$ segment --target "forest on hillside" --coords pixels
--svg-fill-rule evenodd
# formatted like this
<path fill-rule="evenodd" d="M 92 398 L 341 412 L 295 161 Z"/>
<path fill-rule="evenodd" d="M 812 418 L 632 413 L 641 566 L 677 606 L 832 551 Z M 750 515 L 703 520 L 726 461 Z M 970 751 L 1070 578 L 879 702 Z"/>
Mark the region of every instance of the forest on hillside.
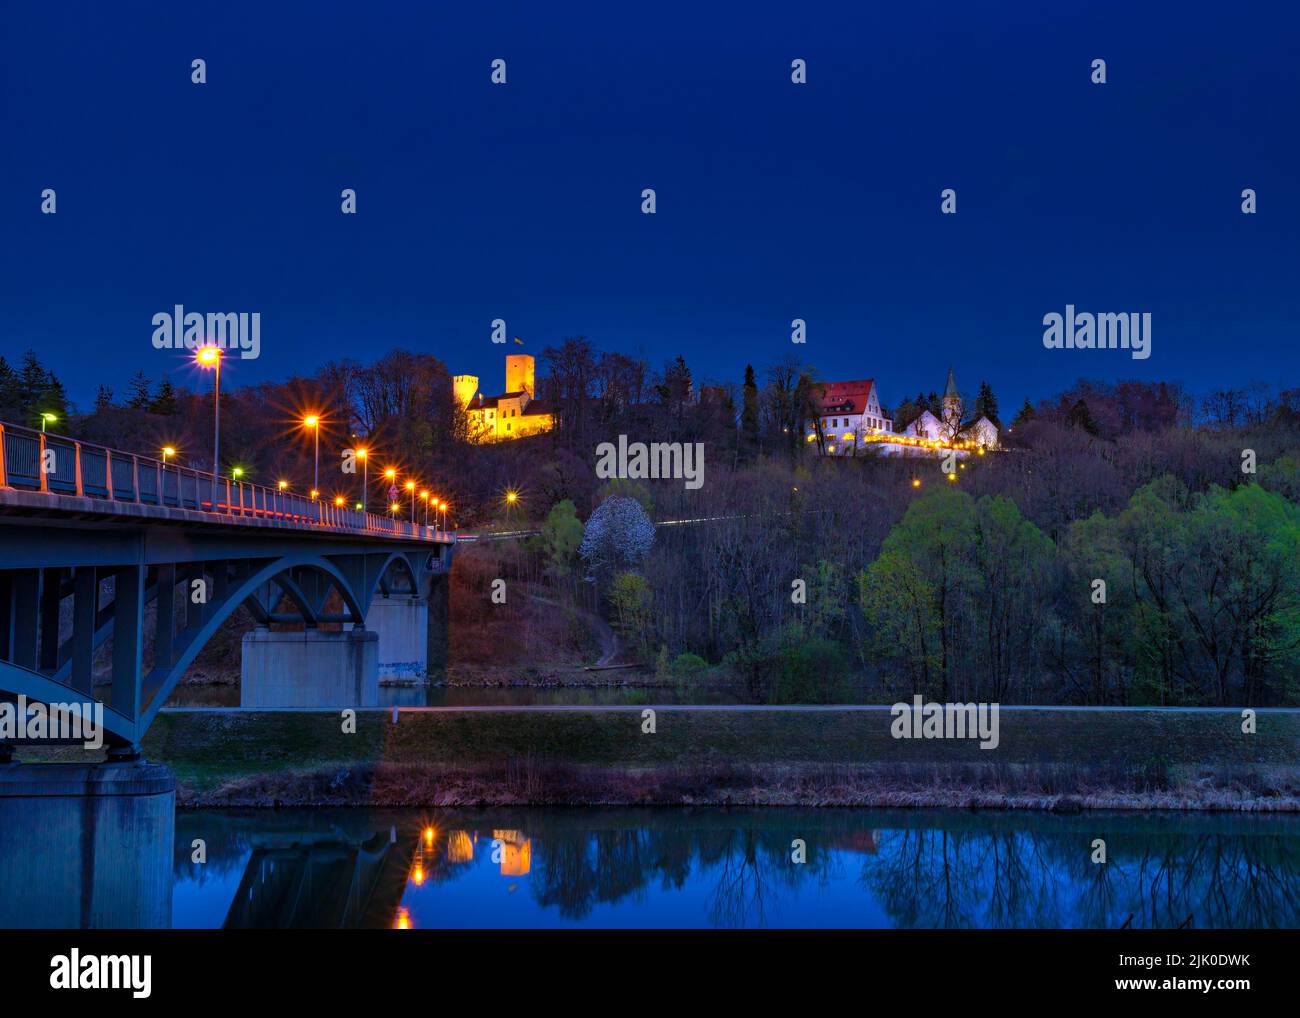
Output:
<path fill-rule="evenodd" d="M 536 583 L 607 615 L 635 659 L 680 683 L 733 682 L 756 702 L 815 702 L 839 698 L 848 686 L 887 703 L 908 696 L 1024 703 L 1294 706 L 1300 697 L 1300 389 L 1257 386 L 1191 395 L 1173 382 L 1081 382 L 1020 407 L 1008 421 L 987 382 L 968 400 L 1000 425 L 1003 451 L 967 459 L 951 481 L 931 459 L 819 458 L 803 439 L 813 412 L 817 371 L 795 361 L 738 371 L 739 383 L 696 380 L 681 356 L 660 368 L 573 338 L 542 353 L 538 395 L 557 413 L 556 431 L 516 442 L 470 445 L 446 366 L 430 355 L 397 350 L 370 364 L 337 361 L 311 376 L 258 386 L 222 385 L 222 465 L 269 484 L 286 477 L 300 491 L 310 484 L 314 447 L 303 414 L 321 414 L 321 492 L 360 498 L 361 477 L 341 472 L 344 450 L 366 444 L 374 470 L 391 465 L 452 503 L 452 525 L 471 530 L 539 528 L 537 537 L 478 549 L 477 573 Z M 183 463 L 210 466 L 212 391 L 137 378 L 123 399 L 102 388 L 94 407 L 78 413 L 49 369 L 31 353 L 15 367 L 0 359 L 0 420 L 31 426 L 43 411 L 59 417 L 51 428 L 87 441 L 144 452 L 172 445 Z M 639 441 L 703 443 L 706 483 L 690 491 L 679 481 L 603 481 L 593 470 L 596 446 L 622 434 Z M 604 513 L 600 562 L 591 554 L 592 519 L 612 495 L 655 521 L 708 518 L 709 524 L 658 527 L 643 541 L 635 510 Z M 918 412 L 935 394 L 920 393 L 895 405 L 894 416 Z M 375 486 L 370 505 L 379 510 L 385 497 Z"/>

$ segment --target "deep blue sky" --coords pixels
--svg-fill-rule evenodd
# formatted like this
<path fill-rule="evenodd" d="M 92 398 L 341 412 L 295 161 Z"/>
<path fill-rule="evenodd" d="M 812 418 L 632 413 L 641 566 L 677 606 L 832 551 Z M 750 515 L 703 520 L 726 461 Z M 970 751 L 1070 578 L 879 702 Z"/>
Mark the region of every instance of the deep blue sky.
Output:
<path fill-rule="evenodd" d="M 228 383 L 282 378 L 343 356 L 369 360 L 398 345 L 429 352 L 498 389 L 503 349 L 489 344 L 489 321 L 500 316 L 533 352 L 572 334 L 661 363 L 681 351 L 700 378 L 739 380 L 746 360 L 760 368 L 790 353 L 789 320 L 809 321 L 806 357 L 827 378 L 877 377 L 886 403 L 942 385 L 950 361 L 965 391 L 987 376 L 1007 408 L 1060 389 L 1077 377 L 1173 379 L 1194 389 L 1257 380 L 1297 385 L 1300 258 L 1300 72 L 1294 4 L 969 3 L 835 4 L 242 3 L 50 4 L 8 0 L 0 19 L 0 352 L 12 360 L 33 345 L 85 408 L 102 380 L 121 394 L 135 370 L 193 384 L 192 371 L 151 347 L 151 316 L 179 302 L 196 311 L 262 311 L 262 358 L 229 365 Z M 1041 316 L 1070 302 L 1082 310 L 1153 312 L 1154 356 L 1142 363 L 1119 351 L 1045 351 Z M 358 190 L 359 216 L 339 213 L 341 188 Z M 941 188 L 958 190 L 958 215 L 939 215 Z M 1259 214 L 1240 214 L 1241 188 L 1258 189 Z M 809 85 L 789 83 L 792 58 L 808 60 Z M 641 188 L 657 189 L 659 213 L 640 214 Z M 509 84 L 491 85 L 489 62 L 507 59 Z M 190 84 L 192 58 L 208 60 L 208 85 Z M 1089 83 L 1092 58 L 1108 61 L 1108 84 Z M 57 189 L 58 214 L 39 213 L 43 187 Z"/>

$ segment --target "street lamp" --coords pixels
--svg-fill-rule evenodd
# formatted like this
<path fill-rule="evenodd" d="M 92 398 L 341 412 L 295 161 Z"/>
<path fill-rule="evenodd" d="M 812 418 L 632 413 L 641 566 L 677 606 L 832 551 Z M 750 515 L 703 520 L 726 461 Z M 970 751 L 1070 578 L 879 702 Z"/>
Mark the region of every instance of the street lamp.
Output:
<path fill-rule="evenodd" d="M 320 419 L 318 415 L 309 415 L 304 418 L 303 423 L 306 427 L 312 428 L 314 432 L 315 450 L 313 484 L 313 489 L 318 488 L 319 478 L 319 431 Z"/>
<path fill-rule="evenodd" d="M 42 433 L 46 433 L 46 427 L 47 423 L 56 423 L 58 419 L 57 415 L 43 411 L 40 415 L 41 419 L 41 429 Z"/>
<path fill-rule="evenodd" d="M 368 506 L 368 449 L 362 448 L 356 451 L 357 458 L 363 460 L 363 506 Z"/>
<path fill-rule="evenodd" d="M 221 348 L 214 346 L 203 346 L 196 351 L 196 363 L 202 368 L 214 368 L 214 441 L 213 464 L 212 472 L 214 481 L 218 473 L 219 451 L 219 384 L 222 353 Z"/>
<path fill-rule="evenodd" d="M 421 491 L 420 496 L 424 503 L 424 525 L 427 529 L 428 524 L 429 492 L 425 491 Z"/>
<path fill-rule="evenodd" d="M 408 481 L 405 486 L 411 495 L 411 521 L 414 525 L 415 519 L 415 504 L 416 494 L 415 492 L 416 486 L 414 481 Z"/>
<path fill-rule="evenodd" d="M 176 451 L 173 447 L 167 446 L 161 450 L 163 459 L 162 461 L 165 467 L 170 456 L 174 456 Z"/>

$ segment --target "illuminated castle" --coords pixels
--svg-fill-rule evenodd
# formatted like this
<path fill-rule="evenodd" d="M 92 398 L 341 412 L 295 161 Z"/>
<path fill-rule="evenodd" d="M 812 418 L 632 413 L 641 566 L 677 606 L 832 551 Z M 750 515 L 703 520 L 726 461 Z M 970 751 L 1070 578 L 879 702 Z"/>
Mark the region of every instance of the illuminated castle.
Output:
<path fill-rule="evenodd" d="M 555 424 L 554 413 L 534 397 L 535 373 L 534 358 L 530 355 L 507 355 L 506 360 L 505 390 L 501 395 L 487 396 L 478 391 L 479 379 L 468 374 L 453 377 L 454 393 L 466 411 L 468 423 L 468 435 L 471 441 L 482 442 L 515 439 L 551 431 Z"/>

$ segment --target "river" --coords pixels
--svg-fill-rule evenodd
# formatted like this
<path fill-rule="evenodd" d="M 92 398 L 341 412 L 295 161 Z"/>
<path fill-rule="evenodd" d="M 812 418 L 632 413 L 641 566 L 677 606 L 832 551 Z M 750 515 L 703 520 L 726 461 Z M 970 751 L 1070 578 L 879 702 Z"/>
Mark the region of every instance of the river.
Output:
<path fill-rule="evenodd" d="M 496 809 L 476 811 L 264 810 L 178 812 L 176 824 L 171 912 L 174 927 L 570 928 L 575 927 L 696 928 L 864 927 L 871 928 L 1248 927 L 1300 927 L 1300 816 L 1087 813 L 1066 816 L 1021 812 L 657 809 Z M 1092 862 L 1097 838 L 1105 842 L 1106 863 Z"/>

